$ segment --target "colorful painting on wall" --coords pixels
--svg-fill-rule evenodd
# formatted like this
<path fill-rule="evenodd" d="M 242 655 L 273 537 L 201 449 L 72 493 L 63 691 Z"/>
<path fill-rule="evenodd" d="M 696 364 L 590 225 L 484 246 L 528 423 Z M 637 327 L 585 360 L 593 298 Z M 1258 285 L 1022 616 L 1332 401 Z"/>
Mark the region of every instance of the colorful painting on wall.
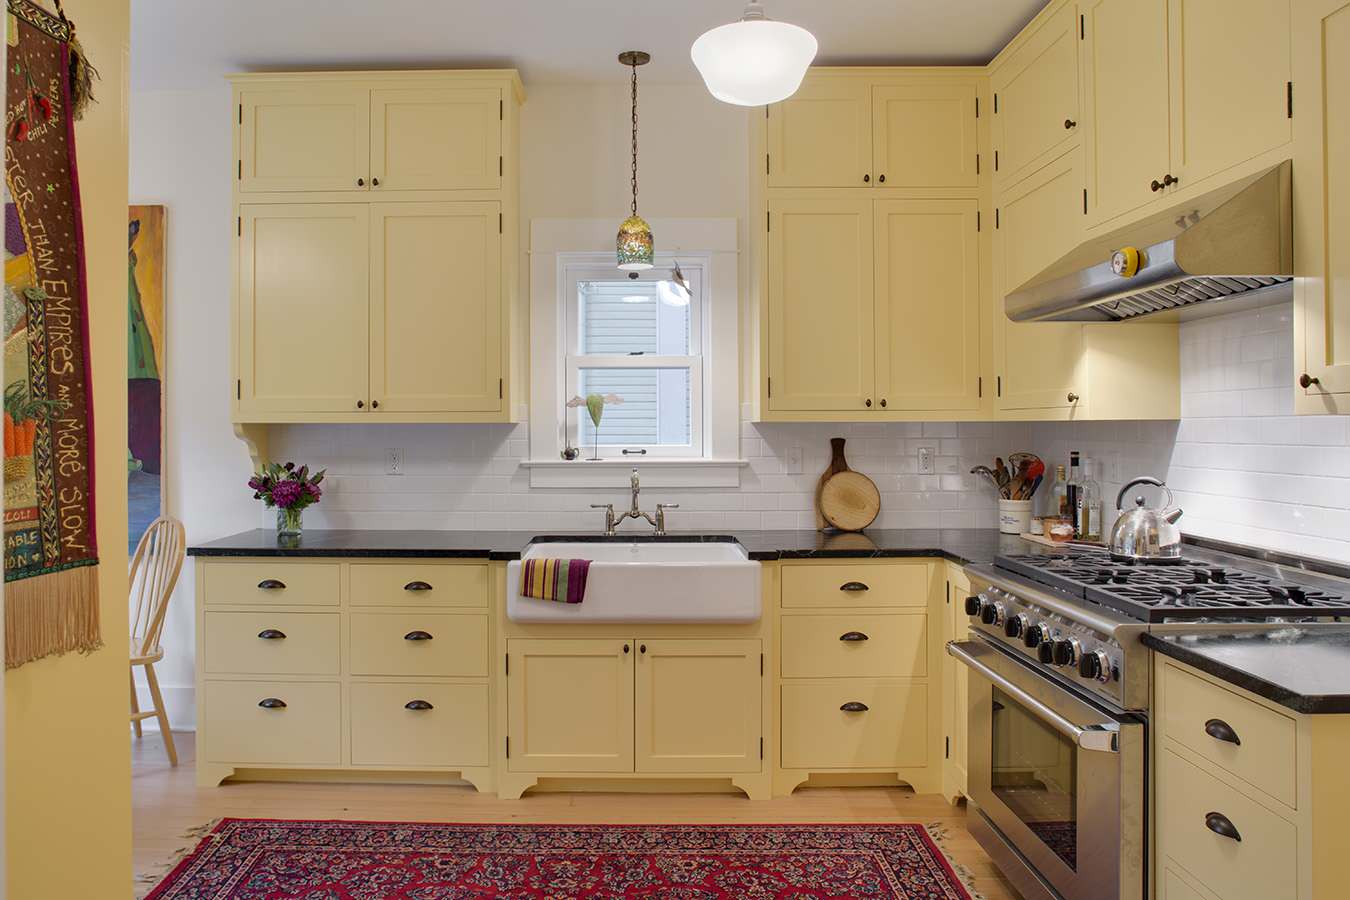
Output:
<path fill-rule="evenodd" d="M 129 211 L 128 457 L 128 527 L 129 552 L 133 553 L 139 540 L 149 525 L 164 509 L 163 433 L 164 429 L 165 241 L 165 208 L 161 206 L 134 206 Z"/>

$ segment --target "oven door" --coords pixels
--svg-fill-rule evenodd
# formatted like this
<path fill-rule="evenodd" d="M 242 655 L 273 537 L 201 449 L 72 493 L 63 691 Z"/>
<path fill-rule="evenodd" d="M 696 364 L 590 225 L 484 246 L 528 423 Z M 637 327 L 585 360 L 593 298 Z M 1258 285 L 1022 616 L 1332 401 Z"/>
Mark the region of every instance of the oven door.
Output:
<path fill-rule="evenodd" d="M 1145 730 L 1142 721 L 1091 702 L 987 641 L 977 638 L 948 644 L 948 652 L 970 669 L 969 691 L 968 786 L 970 798 L 1001 837 L 1040 881 L 1068 900 L 1109 897 L 1138 898 L 1143 896 L 1145 821 Z"/>

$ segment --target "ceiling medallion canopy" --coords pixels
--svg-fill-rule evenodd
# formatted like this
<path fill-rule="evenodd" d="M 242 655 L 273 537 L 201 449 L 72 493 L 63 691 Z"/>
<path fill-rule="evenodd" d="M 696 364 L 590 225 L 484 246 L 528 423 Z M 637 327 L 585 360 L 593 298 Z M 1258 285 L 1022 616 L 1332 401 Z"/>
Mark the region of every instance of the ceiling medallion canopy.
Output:
<path fill-rule="evenodd" d="M 635 272 L 652 268 L 654 255 L 654 240 L 649 224 L 638 215 L 637 200 L 638 187 L 637 172 L 637 139 L 638 127 L 637 104 L 637 68 L 650 62 L 650 53 L 634 50 L 621 53 L 618 58 L 622 64 L 631 68 L 631 124 L 631 187 L 632 193 L 631 214 L 620 226 L 616 240 L 617 261 L 619 270 Z"/>
<path fill-rule="evenodd" d="M 691 47 L 691 56 L 709 91 L 719 100 L 736 105 L 757 106 L 779 102 L 791 96 L 798 88 L 818 49 L 817 41 L 810 32 L 798 26 L 768 19 L 760 0 L 749 0 L 741 20 L 712 29 L 701 35 Z"/>

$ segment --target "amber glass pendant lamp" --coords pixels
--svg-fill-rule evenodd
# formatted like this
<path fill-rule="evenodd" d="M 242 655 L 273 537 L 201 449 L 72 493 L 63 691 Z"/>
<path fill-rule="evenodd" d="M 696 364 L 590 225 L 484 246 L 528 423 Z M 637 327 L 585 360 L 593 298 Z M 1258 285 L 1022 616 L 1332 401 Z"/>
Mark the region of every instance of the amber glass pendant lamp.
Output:
<path fill-rule="evenodd" d="M 637 200 L 638 187 L 637 172 L 637 141 L 638 127 L 637 104 L 637 68 L 650 62 L 650 54 L 643 51 L 631 50 L 619 54 L 618 59 L 622 64 L 631 68 L 631 124 L 631 187 L 632 193 L 631 214 L 621 225 L 617 235 L 616 244 L 618 269 L 626 271 L 639 271 L 651 269 L 653 265 L 654 245 L 653 234 L 647 222 L 638 215 Z"/>

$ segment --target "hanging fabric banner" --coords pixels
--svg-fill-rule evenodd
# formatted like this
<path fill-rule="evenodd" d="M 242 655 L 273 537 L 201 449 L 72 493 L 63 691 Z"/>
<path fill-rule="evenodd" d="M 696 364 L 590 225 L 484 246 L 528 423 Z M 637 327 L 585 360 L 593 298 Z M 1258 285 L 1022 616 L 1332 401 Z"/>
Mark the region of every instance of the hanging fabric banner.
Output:
<path fill-rule="evenodd" d="M 101 644 L 98 610 L 94 496 L 92 399 L 90 392 L 87 287 L 72 115 L 72 83 L 85 63 L 71 48 L 74 30 L 67 20 L 26 0 L 8 0 L 5 138 L 4 473 L 5 665 L 12 668 L 48 655 L 97 649 Z"/>

